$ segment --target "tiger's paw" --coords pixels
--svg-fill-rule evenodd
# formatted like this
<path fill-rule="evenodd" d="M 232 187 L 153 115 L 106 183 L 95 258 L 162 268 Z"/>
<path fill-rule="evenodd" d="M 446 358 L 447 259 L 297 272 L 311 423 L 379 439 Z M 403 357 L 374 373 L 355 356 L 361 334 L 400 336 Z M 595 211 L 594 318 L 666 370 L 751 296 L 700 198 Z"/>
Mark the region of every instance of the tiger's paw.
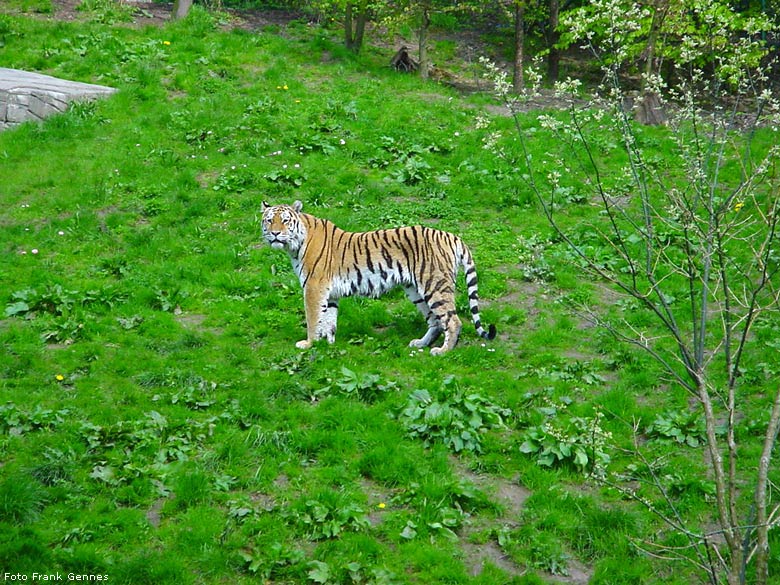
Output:
<path fill-rule="evenodd" d="M 435 347 L 430 350 L 431 355 L 435 356 L 440 355 L 442 355 L 448 351 L 449 350 L 445 347 Z"/>
<path fill-rule="evenodd" d="M 426 347 L 426 345 L 423 339 L 414 339 L 409 342 L 408 346 L 412 348 L 421 348 Z"/>
<path fill-rule="evenodd" d="M 302 340 L 296 343 L 296 347 L 299 349 L 304 349 L 302 350 L 308 349 L 312 346 L 312 342 L 308 340 Z"/>

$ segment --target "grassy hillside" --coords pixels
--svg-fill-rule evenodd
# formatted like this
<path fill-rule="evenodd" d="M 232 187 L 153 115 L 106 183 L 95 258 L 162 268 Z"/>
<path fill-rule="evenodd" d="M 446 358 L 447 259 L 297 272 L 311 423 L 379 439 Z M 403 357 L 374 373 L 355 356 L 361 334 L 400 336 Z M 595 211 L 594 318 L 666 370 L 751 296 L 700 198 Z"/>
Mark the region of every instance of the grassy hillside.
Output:
<path fill-rule="evenodd" d="M 691 583 L 688 569 L 642 553 L 648 540 L 674 546 L 680 539 L 644 507 L 587 478 L 595 462 L 620 472 L 636 464 L 622 450 L 632 444 L 631 422 L 637 419 L 669 493 L 692 526 L 710 524 L 712 483 L 705 474 L 701 422 L 689 414 L 688 395 L 662 377 L 654 363 L 568 311 L 566 299 L 587 297 L 608 310 L 637 311 L 585 276 L 564 245 L 555 239 L 518 171 L 484 148 L 483 116 L 509 135 L 512 121 L 487 113 L 488 96 L 468 95 L 389 70 L 387 53 L 369 48 L 360 58 L 344 52 L 328 33 L 302 23 L 264 31 L 242 31 L 197 8 L 187 21 L 148 28 L 94 21 L 58 22 L 32 14 L 0 13 L 3 65 L 117 87 L 120 92 L 107 101 L 76 105 L 67 114 L 0 134 L 0 308 L 0 568 L 13 574 L 52 573 L 107 576 L 110 583 L 308 583 Z M 301 353 L 293 344 L 305 335 L 301 290 L 285 254 L 260 245 L 260 202 L 279 203 L 302 199 L 305 210 L 353 231 L 420 223 L 459 233 L 472 247 L 479 271 L 483 322 L 497 324 L 498 339 L 484 344 L 466 324 L 457 349 L 440 359 L 406 347 L 426 326 L 404 295 L 341 301 L 337 342 Z M 777 379 L 776 340 L 780 319 L 762 321 L 750 361 L 751 386 L 742 434 L 745 450 L 758 450 L 768 402 L 764 394 Z M 571 205 L 563 211 L 573 226 L 596 213 L 572 181 Z M 532 441 L 549 441 L 560 457 L 547 460 L 526 452 Z M 663 164 L 668 138 L 664 130 L 645 129 Z M 520 120 L 531 133 L 541 131 L 533 111 Z M 605 139 L 605 164 L 622 164 Z M 458 306 L 465 321 L 468 306 L 463 285 Z"/>

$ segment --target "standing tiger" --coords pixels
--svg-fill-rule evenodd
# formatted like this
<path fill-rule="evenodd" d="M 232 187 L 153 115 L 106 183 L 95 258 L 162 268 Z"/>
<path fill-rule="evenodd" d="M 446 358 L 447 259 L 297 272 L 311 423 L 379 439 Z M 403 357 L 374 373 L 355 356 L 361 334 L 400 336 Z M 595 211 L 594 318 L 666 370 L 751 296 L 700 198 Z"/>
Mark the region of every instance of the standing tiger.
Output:
<path fill-rule="evenodd" d="M 264 238 L 274 249 L 286 249 L 303 288 L 308 338 L 296 343 L 297 348 L 308 349 L 316 339 L 326 338 L 331 344 L 335 341 L 338 301 L 341 297 L 355 295 L 377 297 L 397 286 L 402 287 L 410 301 L 416 305 L 428 322 L 428 330 L 424 336 L 409 343 L 409 347 L 427 347 L 444 332 L 443 346 L 430 349 L 432 355 L 439 355 L 451 350 L 457 343 L 462 325 L 456 313 L 455 297 L 456 277 L 460 266 L 464 269 L 467 284 L 470 309 L 477 334 L 491 341 L 497 332 L 492 324 L 487 331 L 482 326 L 479 314 L 476 267 L 469 249 L 459 237 L 444 231 L 418 226 L 354 233 L 342 230 L 329 221 L 302 212 L 302 203 L 296 200 L 293 205 L 262 205 L 262 229 Z"/>

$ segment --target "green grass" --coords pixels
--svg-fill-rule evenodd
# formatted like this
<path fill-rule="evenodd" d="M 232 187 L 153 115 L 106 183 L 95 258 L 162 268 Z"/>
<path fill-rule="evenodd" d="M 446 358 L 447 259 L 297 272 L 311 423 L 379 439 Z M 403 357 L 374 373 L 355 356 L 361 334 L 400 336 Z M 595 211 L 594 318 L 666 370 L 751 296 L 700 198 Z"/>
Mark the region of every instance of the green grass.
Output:
<path fill-rule="evenodd" d="M 324 33 L 293 26 L 282 35 L 220 29 L 212 16 L 196 7 L 188 20 L 148 29 L 99 22 L 57 23 L 31 13 L 51 11 L 46 2 L 16 2 L 0 20 L 5 65 L 119 88 L 110 100 L 76 106 L 61 116 L 0 134 L 0 305 L 6 313 L 0 324 L 0 565 L 6 570 L 107 574 L 113 583 L 299 583 L 328 579 L 328 583 L 538 583 L 581 565 L 599 583 L 668 583 L 672 566 L 643 554 L 631 544 L 652 538 L 662 527 L 651 513 L 586 479 L 572 459 L 542 467 L 522 446 L 535 426 L 597 420 L 613 437 L 603 448 L 618 471 L 631 463 L 616 446 L 630 447 L 630 423 L 688 409 L 687 396 L 662 379 L 654 363 L 584 323 L 560 301 L 570 295 L 600 296 L 550 231 L 517 172 L 485 150 L 475 118 L 485 100 L 391 72 L 381 51 L 369 49 L 359 58 L 345 52 Z M 260 202 L 287 203 L 297 198 L 313 213 L 356 231 L 418 222 L 457 232 L 471 245 L 479 267 L 483 322 L 498 324 L 499 338 L 485 346 L 466 325 L 458 348 L 440 360 L 406 347 L 425 325 L 400 293 L 379 300 L 345 299 L 341 304 L 337 342 L 301 353 L 293 345 L 305 332 L 300 288 L 285 255 L 258 245 Z M 702 468 L 702 449 L 654 441 L 676 499 L 692 524 L 707 524 L 711 507 L 706 476 L 679 471 Z M 777 374 L 772 348 L 780 322 L 771 315 L 757 329 L 742 439 L 755 451 L 767 416 L 763 394 Z M 517 574 L 492 566 L 477 577 L 463 545 L 476 532 L 507 555 Z M 424 389 L 451 413 L 412 433 L 407 410 Z M 520 507 L 500 495 L 514 485 L 524 485 L 533 495 Z M 573 225 L 595 213 L 590 205 L 573 202 L 565 212 Z M 653 131 L 659 158 L 671 157 L 664 131 Z M 502 420 L 471 424 L 472 407 Z M 628 306 L 632 320 L 652 328 L 652 322 Z M 464 429 L 475 431 L 471 441 L 453 441 Z M 494 123 L 509 136 L 510 121 L 498 118 Z M 461 290 L 458 309 L 467 314 L 467 296 Z M 537 128 L 534 113 L 522 125 Z"/>

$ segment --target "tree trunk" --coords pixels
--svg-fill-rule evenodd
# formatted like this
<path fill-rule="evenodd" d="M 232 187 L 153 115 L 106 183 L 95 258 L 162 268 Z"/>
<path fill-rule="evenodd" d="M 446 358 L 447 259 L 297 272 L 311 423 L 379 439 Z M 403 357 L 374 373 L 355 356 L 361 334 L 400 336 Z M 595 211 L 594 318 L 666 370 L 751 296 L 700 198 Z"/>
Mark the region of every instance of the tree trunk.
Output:
<path fill-rule="evenodd" d="M 365 28 L 368 17 L 367 11 L 363 8 L 356 9 L 352 2 L 347 2 L 345 7 L 344 30 L 345 45 L 347 49 L 355 53 L 359 53 L 362 47 Z"/>
<path fill-rule="evenodd" d="M 419 71 L 421 79 L 428 79 L 430 68 L 427 43 L 430 24 L 430 5 L 426 2 L 422 5 L 421 23 L 418 40 L 419 40 L 418 54 L 419 56 Z"/>
<path fill-rule="evenodd" d="M 354 48 L 352 49 L 355 53 L 359 53 L 362 47 L 366 23 L 368 19 L 368 13 L 364 10 L 358 11 L 358 13 L 354 31 Z"/>
<path fill-rule="evenodd" d="M 172 12 L 172 18 L 175 20 L 183 19 L 187 16 L 189 12 L 193 2 L 193 0 L 174 0 Z"/>
<path fill-rule="evenodd" d="M 513 90 L 517 93 L 521 93 L 524 88 L 524 42 L 525 38 L 524 31 L 524 13 L 525 11 L 524 0 L 516 0 L 515 5 L 515 45 L 513 69 Z"/>
<path fill-rule="evenodd" d="M 645 60 L 644 75 L 642 82 L 641 95 L 636 114 L 637 121 L 646 125 L 656 125 L 665 124 L 667 120 L 667 115 L 662 105 L 660 97 L 653 88 L 648 86 L 647 80 L 658 73 L 656 65 L 656 48 L 662 25 L 669 8 L 669 0 L 657 0 L 651 4 L 653 15 L 646 47 L 643 56 Z"/>
<path fill-rule="evenodd" d="M 548 46 L 547 69 L 547 78 L 550 83 L 558 82 L 559 74 L 560 53 L 557 47 L 559 36 L 558 28 L 559 24 L 559 0 L 550 0 L 549 5 L 550 14 L 549 21 L 549 28 L 547 42 Z"/>
<path fill-rule="evenodd" d="M 345 7 L 344 26 L 344 33 L 345 47 L 349 50 L 353 50 L 354 43 L 353 24 L 353 6 L 351 2 L 347 2 Z"/>
<path fill-rule="evenodd" d="M 768 499 L 767 494 L 768 478 L 773 448 L 780 430 L 780 389 L 778 389 L 766 433 L 764 445 L 759 463 L 755 501 L 756 509 L 756 542 L 755 565 L 756 575 L 755 584 L 760 585 L 766 585 L 768 581 L 768 562 L 769 552 L 768 531 L 769 533 L 767 506 Z"/>
<path fill-rule="evenodd" d="M 740 525 L 734 517 L 734 491 L 736 486 L 732 485 L 726 472 L 717 436 L 718 425 L 711 397 L 704 380 L 703 374 L 700 370 L 696 376 L 697 393 L 704 413 L 705 431 L 707 446 L 710 457 L 709 468 L 713 472 L 715 487 L 715 500 L 718 523 L 730 555 L 726 573 L 726 577 L 728 585 L 739 585 L 743 555 Z"/>

